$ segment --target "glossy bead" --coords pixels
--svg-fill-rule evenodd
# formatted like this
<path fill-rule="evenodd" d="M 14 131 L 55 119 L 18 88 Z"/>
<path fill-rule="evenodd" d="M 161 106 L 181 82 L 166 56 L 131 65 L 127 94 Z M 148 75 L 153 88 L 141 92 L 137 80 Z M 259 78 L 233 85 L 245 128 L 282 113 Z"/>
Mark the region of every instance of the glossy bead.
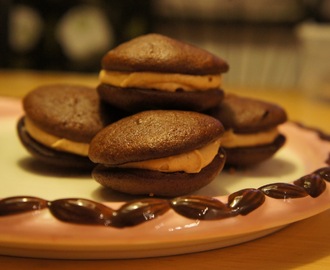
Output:
<path fill-rule="evenodd" d="M 47 201 L 36 197 L 26 196 L 16 196 L 14 197 L 10 197 L 0 200 L 0 216 L 2 216 L 21 213 L 30 211 L 39 210 L 43 209 L 47 207 Z"/>

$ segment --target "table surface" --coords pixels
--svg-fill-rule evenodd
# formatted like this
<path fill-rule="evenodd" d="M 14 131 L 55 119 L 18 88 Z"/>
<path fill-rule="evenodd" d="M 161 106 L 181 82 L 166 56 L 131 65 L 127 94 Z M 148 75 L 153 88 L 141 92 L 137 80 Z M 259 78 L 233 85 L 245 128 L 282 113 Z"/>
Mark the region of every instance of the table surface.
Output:
<path fill-rule="evenodd" d="M 226 269 L 263 269 L 267 268 L 276 269 L 330 269 L 330 235 L 329 231 L 330 217 L 330 209 L 311 218 L 292 224 L 278 232 L 263 238 L 235 246 L 192 254 L 154 258 L 123 260 L 59 260 L 20 258 L 5 256 L 0 256 L 0 269 L 77 269 L 81 270 L 88 269 L 135 269 L 156 267 L 160 270 L 165 269 L 213 269 L 217 268 Z M 330 102 L 305 95 L 298 89 L 253 89 L 233 87 L 227 87 L 225 91 L 270 101 L 279 104 L 286 109 L 290 121 L 298 121 L 310 127 L 321 129 L 330 135 Z M 35 87 L 50 83 L 72 83 L 96 86 L 98 82 L 97 74 L 53 73 L 26 71 L 10 71 L 0 70 L 0 96 L 8 96 L 20 98 Z"/>

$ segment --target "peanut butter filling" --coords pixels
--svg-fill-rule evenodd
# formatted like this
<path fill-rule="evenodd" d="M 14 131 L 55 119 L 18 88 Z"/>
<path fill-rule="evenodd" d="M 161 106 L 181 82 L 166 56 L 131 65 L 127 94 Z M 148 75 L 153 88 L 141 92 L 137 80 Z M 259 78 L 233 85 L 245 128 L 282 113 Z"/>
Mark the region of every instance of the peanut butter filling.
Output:
<path fill-rule="evenodd" d="M 267 144 L 272 143 L 276 138 L 279 134 L 278 130 L 277 128 L 273 128 L 266 131 L 248 134 L 238 134 L 233 132 L 233 130 L 229 130 L 225 131 L 224 135 L 222 136 L 221 141 L 222 146 L 226 148 L 243 147 L 248 147 Z"/>
<path fill-rule="evenodd" d="M 206 75 L 193 75 L 173 73 L 142 72 L 120 72 L 114 71 L 100 70 L 99 78 L 102 83 L 124 88 L 138 88 L 155 89 L 165 91 L 174 92 L 179 89 L 185 91 L 203 91 L 211 89 L 216 89 L 220 87 L 221 83 L 221 74 L 212 75 L 214 74 Z"/>
<path fill-rule="evenodd" d="M 75 154 L 83 156 L 88 156 L 89 144 L 85 143 L 78 142 L 72 141 L 68 139 L 58 137 L 48 133 L 44 131 L 39 128 L 27 117 L 25 117 L 25 127 L 30 136 L 37 141 L 42 144 L 56 150 Z"/>
<path fill-rule="evenodd" d="M 190 152 L 158 159 L 144 161 L 138 162 L 132 162 L 121 165 L 118 167 L 131 168 L 135 168 L 152 170 L 164 172 L 172 172 L 183 171 L 187 173 L 197 173 L 201 171 L 205 167 L 210 164 L 219 151 L 220 143 L 220 138 L 203 147 Z"/>

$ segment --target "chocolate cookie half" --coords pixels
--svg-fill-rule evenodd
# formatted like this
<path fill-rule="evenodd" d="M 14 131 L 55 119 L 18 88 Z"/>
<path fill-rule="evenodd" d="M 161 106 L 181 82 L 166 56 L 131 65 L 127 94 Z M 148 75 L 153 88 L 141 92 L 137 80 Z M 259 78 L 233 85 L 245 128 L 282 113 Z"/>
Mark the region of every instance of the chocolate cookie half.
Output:
<path fill-rule="evenodd" d="M 225 154 L 220 146 L 220 139 L 224 130 L 222 124 L 214 118 L 201 113 L 175 110 L 151 110 L 138 113 L 122 119 L 101 130 L 91 141 L 89 152 L 90 159 L 99 165 L 94 168 L 92 174 L 96 181 L 105 186 L 121 192 L 132 194 L 146 194 L 160 196 L 178 196 L 197 190 L 211 182 L 222 169 L 225 161 Z"/>
<path fill-rule="evenodd" d="M 227 157 L 226 166 L 244 167 L 254 165 L 263 161 L 273 156 L 285 143 L 285 137 L 278 131 L 277 127 L 288 119 L 285 110 L 281 107 L 275 104 L 252 98 L 243 97 L 231 94 L 227 94 L 222 103 L 217 107 L 211 110 L 209 114 L 222 122 L 226 130 L 222 138 L 222 145 L 226 151 Z"/>
<path fill-rule="evenodd" d="M 138 37 L 120 45 L 107 53 L 102 60 L 102 69 L 100 73 L 100 83 L 98 91 L 102 99 L 113 105 L 130 112 L 135 112 L 148 109 L 172 109 L 202 111 L 216 106 L 223 98 L 223 90 L 221 90 L 221 74 L 228 71 L 228 64 L 223 60 L 204 50 L 159 34 L 150 34 Z"/>
<path fill-rule="evenodd" d="M 104 105 L 100 99 L 95 89 L 78 85 L 56 84 L 42 86 L 35 89 L 26 95 L 23 100 L 23 107 L 26 115 L 17 123 L 18 135 L 24 147 L 35 157 L 41 161 L 53 165 L 63 167 L 84 169 L 91 168 L 94 164 L 89 160 L 88 155 L 89 143 L 96 133 L 107 125 L 116 120 L 120 113 L 117 110 L 111 111 L 109 107 Z"/>

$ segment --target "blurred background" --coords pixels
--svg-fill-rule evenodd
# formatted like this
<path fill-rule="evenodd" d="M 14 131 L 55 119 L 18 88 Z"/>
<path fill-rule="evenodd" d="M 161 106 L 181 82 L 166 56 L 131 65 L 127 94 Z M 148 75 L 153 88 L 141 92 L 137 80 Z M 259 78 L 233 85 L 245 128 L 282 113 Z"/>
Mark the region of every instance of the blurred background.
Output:
<path fill-rule="evenodd" d="M 225 84 L 236 87 L 250 87 L 284 89 L 298 88 L 330 100 L 330 0 L 123 0 L 119 1 L 93 0 L 0 0 L 0 69 L 27 69 L 49 71 L 66 71 L 96 73 L 100 70 L 100 60 L 106 51 L 125 41 L 145 33 L 156 32 L 191 43 L 206 49 L 229 62 L 231 70 L 225 76 Z"/>

